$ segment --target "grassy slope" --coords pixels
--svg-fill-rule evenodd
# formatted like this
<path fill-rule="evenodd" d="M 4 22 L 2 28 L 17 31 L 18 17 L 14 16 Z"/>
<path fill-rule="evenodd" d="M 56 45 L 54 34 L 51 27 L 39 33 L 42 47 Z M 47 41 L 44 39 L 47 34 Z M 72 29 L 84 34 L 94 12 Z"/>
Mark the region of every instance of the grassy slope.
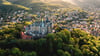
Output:
<path fill-rule="evenodd" d="M 1 0 L 0 3 L 2 5 L 8 6 L 12 6 L 16 7 L 20 9 L 30 10 L 30 8 L 20 5 L 11 3 L 11 2 L 5 0 Z"/>
<path fill-rule="evenodd" d="M 15 4 L 19 4 L 30 8 L 34 8 L 32 9 L 36 11 L 42 9 L 40 10 L 44 10 L 56 8 L 66 8 L 75 6 L 66 2 L 60 1 L 62 0 L 56 0 L 58 1 L 54 0 L 56 1 L 50 0 L 7 0 Z M 23 1 L 24 1 L 24 2 L 23 3 Z"/>
<path fill-rule="evenodd" d="M 46 10 L 50 10 L 60 8 L 67 8 L 75 6 L 68 3 L 66 3 L 64 2 L 59 0 L 55 1 L 51 0 L 50 1 L 46 0 L 46 2 L 43 0 L 0 0 L 0 11 L 3 13 L 7 13 L 15 11 L 20 9 L 21 11 L 21 9 L 24 10 L 28 10 L 33 13 L 33 12 Z M 32 10 L 29 9 L 32 8 Z M 5 15 L 7 14 L 2 14 Z"/>
<path fill-rule="evenodd" d="M 20 5 L 16 4 L 14 4 L 5 0 L 0 0 L 0 10 L 1 14 L 0 15 L 1 17 L 5 17 L 5 15 L 9 14 L 13 14 L 11 13 L 17 10 L 30 10 L 30 8 Z"/>

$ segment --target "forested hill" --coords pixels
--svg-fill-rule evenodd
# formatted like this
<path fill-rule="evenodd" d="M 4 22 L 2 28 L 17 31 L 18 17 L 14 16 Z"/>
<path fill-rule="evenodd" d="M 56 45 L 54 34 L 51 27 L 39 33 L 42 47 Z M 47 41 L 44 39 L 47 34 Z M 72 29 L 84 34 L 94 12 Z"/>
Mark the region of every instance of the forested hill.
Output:
<path fill-rule="evenodd" d="M 5 0 L 0 0 L 0 16 L 3 17 L 12 13 L 13 12 L 17 10 L 30 10 L 30 8 L 17 4 L 15 4 Z"/>
<path fill-rule="evenodd" d="M 48 9 L 61 8 L 66 8 L 75 6 L 71 4 L 63 1 L 61 0 L 8 0 L 9 2 L 13 2 L 12 3 L 21 5 L 31 8 L 36 11 L 39 9 L 43 10 L 42 9 L 44 10 L 45 8 L 45 10 Z"/>
<path fill-rule="evenodd" d="M 7 15 L 9 15 L 13 13 L 14 11 L 19 10 L 26 10 L 32 13 L 35 12 L 40 11 L 49 10 L 61 8 L 66 8 L 73 7 L 75 6 L 71 4 L 63 1 L 61 0 L 53 0 L 55 1 L 51 0 L 49 1 L 47 0 L 0 0 L 0 14 L 1 12 L 0 16 L 3 17 Z"/>
<path fill-rule="evenodd" d="M 1 12 L 0 16 L 3 17 L 8 14 L 11 13 L 9 14 L 13 14 L 10 12 L 13 12 L 17 10 L 26 10 L 31 12 L 32 14 L 35 10 L 35 12 L 38 11 L 51 10 L 53 9 L 64 8 L 74 7 L 75 6 L 71 4 L 63 1 L 61 0 L 54 0 L 56 1 L 50 0 L 51 1 L 45 0 L 0 0 L 0 12 Z"/>

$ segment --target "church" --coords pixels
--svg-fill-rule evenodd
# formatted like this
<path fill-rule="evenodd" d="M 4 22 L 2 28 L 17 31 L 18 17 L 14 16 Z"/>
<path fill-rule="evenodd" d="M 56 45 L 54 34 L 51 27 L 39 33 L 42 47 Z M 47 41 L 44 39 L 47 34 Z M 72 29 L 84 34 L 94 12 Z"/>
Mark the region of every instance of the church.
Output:
<path fill-rule="evenodd" d="M 41 19 L 41 21 L 37 21 L 32 24 L 27 26 L 28 27 L 25 27 L 26 34 L 32 36 L 33 37 L 37 36 L 35 37 L 42 37 L 49 33 L 52 33 L 53 28 L 53 24 L 52 21 L 49 20 L 48 17 L 45 17 L 45 21 L 44 19 Z"/>

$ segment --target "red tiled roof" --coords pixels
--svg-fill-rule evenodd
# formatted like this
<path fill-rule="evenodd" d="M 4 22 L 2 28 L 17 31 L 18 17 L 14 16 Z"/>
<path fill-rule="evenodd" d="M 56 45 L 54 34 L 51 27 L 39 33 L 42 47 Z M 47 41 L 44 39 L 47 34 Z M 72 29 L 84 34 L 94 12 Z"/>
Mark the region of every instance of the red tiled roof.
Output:
<path fill-rule="evenodd" d="M 22 39 L 31 39 L 33 37 L 31 36 L 25 35 L 24 32 L 21 32 L 21 35 Z"/>

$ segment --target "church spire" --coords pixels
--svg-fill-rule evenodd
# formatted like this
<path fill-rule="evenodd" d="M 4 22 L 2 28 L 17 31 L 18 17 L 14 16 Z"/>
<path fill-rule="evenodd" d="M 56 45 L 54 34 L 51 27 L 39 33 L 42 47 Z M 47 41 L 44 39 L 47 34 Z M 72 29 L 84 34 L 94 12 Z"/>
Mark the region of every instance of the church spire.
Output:
<path fill-rule="evenodd" d="M 42 20 L 42 27 L 44 27 L 43 17 Z"/>

